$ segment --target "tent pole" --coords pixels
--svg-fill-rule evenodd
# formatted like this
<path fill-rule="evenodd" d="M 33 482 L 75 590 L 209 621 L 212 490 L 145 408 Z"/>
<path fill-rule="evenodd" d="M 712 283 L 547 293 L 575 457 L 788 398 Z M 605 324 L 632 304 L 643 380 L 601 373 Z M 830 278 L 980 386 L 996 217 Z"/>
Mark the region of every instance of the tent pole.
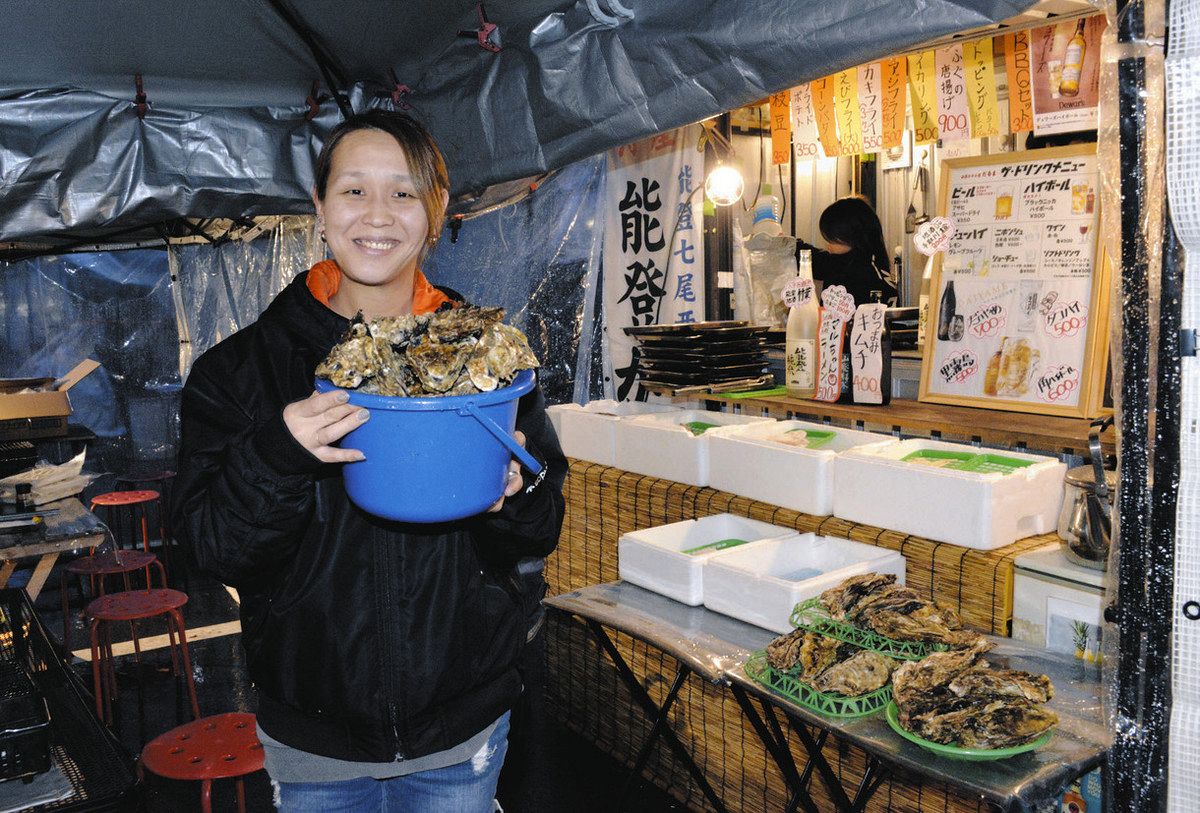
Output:
<path fill-rule="evenodd" d="M 314 35 L 292 11 L 283 0 L 268 0 L 271 6 L 292 31 L 301 39 L 308 48 L 337 104 L 343 119 L 349 118 L 354 112 L 342 89 L 347 83 L 346 78 L 330 55 L 326 53 Z"/>

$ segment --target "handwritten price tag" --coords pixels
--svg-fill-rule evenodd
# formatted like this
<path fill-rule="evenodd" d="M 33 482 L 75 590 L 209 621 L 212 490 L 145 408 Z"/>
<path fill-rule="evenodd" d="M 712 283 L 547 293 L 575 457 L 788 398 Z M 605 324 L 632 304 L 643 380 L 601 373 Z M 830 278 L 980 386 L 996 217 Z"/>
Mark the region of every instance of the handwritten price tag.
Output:
<path fill-rule="evenodd" d="M 963 350 L 948 357 L 937 370 L 945 383 L 963 383 L 979 370 L 978 360 L 974 353 L 968 350 Z"/>
<path fill-rule="evenodd" d="M 883 363 L 883 353 L 882 334 L 885 323 L 886 304 L 866 304 L 856 309 L 851 337 L 853 399 L 855 403 L 870 403 L 881 404 L 883 400 L 881 380 Z"/>
<path fill-rule="evenodd" d="M 832 285 L 822 290 L 821 299 L 824 308 L 835 318 L 842 321 L 848 321 L 853 318 L 855 310 L 855 303 L 853 297 L 843 285 Z"/>
<path fill-rule="evenodd" d="M 1069 365 L 1053 367 L 1037 379 L 1036 387 L 1039 398 L 1049 403 L 1055 403 L 1071 399 L 1073 393 L 1078 390 L 1080 379 L 1080 373 L 1078 369 Z"/>
<path fill-rule="evenodd" d="M 919 252 L 927 256 L 931 256 L 940 251 L 944 251 L 949 244 L 955 233 L 956 225 L 953 219 L 940 216 L 931 219 L 918 228 L 913 238 L 914 245 Z"/>
<path fill-rule="evenodd" d="M 785 284 L 782 293 L 782 301 L 786 307 L 791 308 L 803 306 L 814 299 L 815 287 L 813 280 L 802 277 L 796 277 Z"/>
<path fill-rule="evenodd" d="M 1001 330 L 1007 323 L 1007 309 L 996 303 L 992 303 L 981 308 L 972 313 L 968 320 L 968 331 L 977 338 L 982 338 L 999 334 Z"/>
<path fill-rule="evenodd" d="M 843 338 L 847 321 L 830 310 L 822 309 L 819 315 L 817 347 L 818 364 L 815 400 L 832 403 L 839 399 L 841 392 L 842 354 Z"/>
<path fill-rule="evenodd" d="M 1043 329 L 1049 335 L 1055 338 L 1073 337 L 1086 327 L 1088 319 L 1088 307 L 1076 300 L 1055 302 L 1053 306 L 1043 311 Z"/>

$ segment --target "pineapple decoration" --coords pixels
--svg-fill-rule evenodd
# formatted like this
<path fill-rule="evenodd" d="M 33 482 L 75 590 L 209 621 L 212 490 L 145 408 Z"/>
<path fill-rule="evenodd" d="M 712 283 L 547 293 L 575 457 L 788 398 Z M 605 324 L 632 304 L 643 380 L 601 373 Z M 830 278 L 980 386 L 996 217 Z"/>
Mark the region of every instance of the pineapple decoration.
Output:
<path fill-rule="evenodd" d="M 1075 657 L 1090 663 L 1098 663 L 1101 658 L 1098 640 L 1093 647 L 1091 640 L 1091 634 L 1092 626 L 1082 621 L 1073 621 L 1072 626 L 1072 633 L 1075 650 Z"/>

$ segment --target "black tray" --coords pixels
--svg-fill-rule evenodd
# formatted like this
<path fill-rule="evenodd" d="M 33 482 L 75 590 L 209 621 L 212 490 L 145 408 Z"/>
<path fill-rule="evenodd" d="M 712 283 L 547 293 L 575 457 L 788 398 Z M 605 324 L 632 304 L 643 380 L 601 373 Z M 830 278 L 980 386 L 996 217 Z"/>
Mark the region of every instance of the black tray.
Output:
<path fill-rule="evenodd" d="M 666 384 L 677 385 L 690 385 L 713 384 L 756 377 L 765 373 L 765 365 L 743 365 L 743 366 L 724 368 L 713 368 L 694 373 L 688 372 L 679 372 L 655 369 L 643 369 L 643 378 Z"/>
<path fill-rule="evenodd" d="M 12 625 L 9 610 L 0 608 L 0 683 L 0 781 L 28 777 L 49 770 L 51 762 L 50 753 L 50 720 L 46 701 L 29 676 L 26 649 L 23 645 L 23 632 Z"/>
<path fill-rule="evenodd" d="M 624 328 L 624 334 L 637 337 L 658 336 L 681 336 L 726 329 L 742 329 L 750 327 L 750 323 L 746 321 L 726 320 L 726 321 L 662 324 L 628 327 Z"/>

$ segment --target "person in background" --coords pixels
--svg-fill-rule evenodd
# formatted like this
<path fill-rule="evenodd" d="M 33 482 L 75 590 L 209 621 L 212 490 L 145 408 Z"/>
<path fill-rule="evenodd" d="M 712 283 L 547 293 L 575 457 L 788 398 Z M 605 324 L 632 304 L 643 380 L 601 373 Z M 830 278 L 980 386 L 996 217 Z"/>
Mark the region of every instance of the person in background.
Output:
<path fill-rule="evenodd" d="M 806 249 L 812 252 L 813 278 L 825 286 L 842 285 L 853 297 L 856 305 L 879 301 L 894 306 L 897 295 L 897 281 L 884 240 L 881 222 L 870 204 L 860 196 L 849 196 L 831 203 L 821 214 L 818 225 L 826 246 L 824 250 L 798 239 L 797 251 Z"/>
<path fill-rule="evenodd" d="M 518 565 L 528 557 L 544 557 L 555 548 L 563 519 L 566 464 L 537 387 L 518 403 L 517 437 L 546 469 L 530 483 L 512 461 L 505 495 L 486 514 L 437 525 L 402 524 L 370 516 L 348 500 L 341 465 L 364 459 L 362 452 L 335 444 L 370 415 L 349 403 L 346 391 L 313 392 L 314 370 L 360 312 L 368 319 L 454 308 L 461 297 L 430 284 L 419 268 L 441 232 L 450 187 L 442 157 L 426 128 L 405 114 L 374 110 L 355 115 L 331 130 L 316 163 L 314 198 L 321 236 L 333 255 L 294 279 L 255 322 L 206 352 L 194 363 L 182 395 L 179 467 L 172 502 L 175 527 L 188 541 L 199 566 L 238 591 L 246 663 L 258 696 L 258 733 L 281 811 L 421 811 L 425 813 L 491 813 L 507 746 L 510 712 L 522 694 L 522 657 L 544 588 L 539 568 L 528 573 Z"/>

